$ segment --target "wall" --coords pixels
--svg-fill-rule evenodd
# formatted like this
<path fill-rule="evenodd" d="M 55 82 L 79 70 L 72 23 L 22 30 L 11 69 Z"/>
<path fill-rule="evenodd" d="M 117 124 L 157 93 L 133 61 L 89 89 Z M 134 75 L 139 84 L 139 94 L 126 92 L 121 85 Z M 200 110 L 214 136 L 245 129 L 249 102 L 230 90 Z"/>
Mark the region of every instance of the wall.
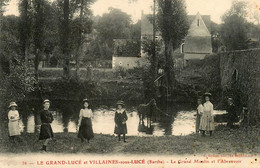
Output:
<path fill-rule="evenodd" d="M 250 113 L 250 121 L 252 124 L 260 121 L 259 113 L 260 115 L 260 49 L 251 50 L 239 51 L 223 53 L 219 54 L 220 58 L 220 67 L 221 85 L 223 92 L 223 97 L 233 97 L 234 100 L 239 107 L 237 107 L 241 110 L 243 106 L 247 106 L 248 110 Z"/>
<path fill-rule="evenodd" d="M 135 67 L 141 66 L 147 63 L 144 58 L 138 57 L 113 57 L 112 59 L 113 63 L 112 61 L 112 67 L 113 69 L 117 67 L 121 67 L 127 69 L 131 69 Z"/>

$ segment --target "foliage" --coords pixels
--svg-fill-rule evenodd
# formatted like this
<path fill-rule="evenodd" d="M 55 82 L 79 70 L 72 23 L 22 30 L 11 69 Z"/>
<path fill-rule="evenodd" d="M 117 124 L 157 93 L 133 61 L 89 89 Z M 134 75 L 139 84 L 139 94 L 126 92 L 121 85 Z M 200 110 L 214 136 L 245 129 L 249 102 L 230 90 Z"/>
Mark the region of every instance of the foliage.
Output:
<path fill-rule="evenodd" d="M 139 40 L 133 39 L 135 40 L 129 39 L 115 39 L 114 42 L 114 54 L 121 57 L 136 57 L 140 56 L 140 48 L 141 44 Z"/>
<path fill-rule="evenodd" d="M 175 83 L 175 77 L 173 61 L 171 55 L 173 50 L 177 48 L 179 46 L 186 35 L 188 30 L 188 26 L 187 15 L 184 3 L 182 0 L 159 0 L 158 3 L 158 8 L 157 21 L 158 27 L 162 35 L 164 42 L 165 50 L 164 48 L 165 56 L 165 60 L 166 64 L 165 67 L 165 71 L 167 74 L 167 86 L 169 87 L 169 91 L 171 92 Z"/>
<path fill-rule="evenodd" d="M 141 31 L 141 23 L 139 20 L 137 23 L 133 24 L 131 18 L 127 13 L 123 12 L 119 9 L 114 8 L 110 8 L 108 13 L 103 14 L 101 17 L 95 17 L 94 22 L 94 30 L 93 34 L 92 34 L 95 39 L 91 41 L 87 48 L 87 57 L 94 57 L 94 59 L 103 59 L 110 60 L 112 59 L 113 49 L 113 39 L 140 39 Z"/>
<path fill-rule="evenodd" d="M 248 43 L 247 30 L 248 28 L 247 23 L 245 19 L 234 14 L 234 15 L 231 16 L 226 18 L 224 21 L 224 23 L 221 28 L 223 33 L 222 32 L 222 37 L 225 45 L 226 45 L 227 50 L 238 50 L 247 49 L 248 47 Z"/>
<path fill-rule="evenodd" d="M 19 41 L 18 36 L 19 38 L 18 27 L 18 18 L 14 16 L 6 16 L 2 18 L 2 26 L 0 38 L 0 65 L 2 68 L 3 72 L 9 74 L 10 72 L 9 68 L 10 66 L 10 61 L 12 60 L 19 55 L 20 52 L 19 47 Z"/>
<path fill-rule="evenodd" d="M 222 19 L 224 23 L 221 28 L 223 41 L 227 48 L 227 50 L 238 50 L 247 49 L 248 47 L 248 39 L 247 35 L 248 23 L 245 17 L 247 15 L 246 11 L 247 5 L 247 3 L 242 1 L 234 1 L 232 4 L 231 8 L 222 16 Z"/>
<path fill-rule="evenodd" d="M 34 74 L 22 61 L 18 60 L 20 58 L 13 58 L 17 61 L 10 62 L 10 71 L 9 75 L 5 74 L 0 80 L 1 84 L 0 90 L 1 90 L 0 94 L 1 102 L 0 106 L 4 106 L 3 105 L 7 106 L 7 104 L 11 101 L 21 102 L 25 98 L 28 93 L 35 91 L 35 86 L 37 83 Z"/>
<path fill-rule="evenodd" d="M 84 36 L 89 33 L 91 32 L 92 22 L 90 18 L 91 15 L 90 6 L 94 1 L 92 0 L 71 0 L 73 1 L 65 0 L 57 0 L 57 14 L 59 22 L 59 45 L 63 55 L 64 55 L 63 60 L 64 58 L 63 63 L 64 75 L 68 78 L 70 75 L 70 62 L 72 59 L 70 54 L 74 54 L 76 62 L 78 62 L 78 60 L 82 51 L 81 49 L 82 45 L 85 41 L 85 40 Z M 78 15 L 79 12 L 79 17 Z"/>
<path fill-rule="evenodd" d="M 111 48 L 113 44 L 113 39 L 122 38 L 129 38 L 129 32 L 130 32 L 129 28 L 131 23 L 131 19 L 130 15 L 127 14 L 118 9 L 113 8 L 109 8 L 109 13 L 105 13 L 99 20 L 96 28 L 99 34 L 100 34 L 101 40 L 108 44 Z"/>
<path fill-rule="evenodd" d="M 188 24 L 187 15 L 184 2 L 181 0 L 159 0 L 158 3 L 158 8 L 157 21 L 158 27 L 162 34 L 162 37 L 165 42 L 166 45 L 170 42 L 173 48 L 174 49 L 178 48 L 181 43 L 183 39 L 186 35 L 188 30 Z"/>

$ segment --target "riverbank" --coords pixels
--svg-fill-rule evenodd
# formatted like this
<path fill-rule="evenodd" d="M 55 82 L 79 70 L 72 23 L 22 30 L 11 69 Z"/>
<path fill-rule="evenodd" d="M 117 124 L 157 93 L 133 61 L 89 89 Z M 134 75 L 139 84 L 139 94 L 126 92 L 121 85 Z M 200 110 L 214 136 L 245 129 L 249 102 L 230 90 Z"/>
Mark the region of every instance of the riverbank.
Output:
<path fill-rule="evenodd" d="M 188 136 L 165 136 L 157 137 L 153 136 L 149 137 L 127 136 L 125 144 L 123 141 L 118 142 L 116 136 L 109 135 L 95 134 L 95 138 L 89 142 L 91 143 L 81 143 L 76 133 L 55 133 L 55 137 L 56 141 L 51 141 L 47 149 L 48 153 L 81 153 L 104 154 L 164 154 L 168 155 L 175 154 L 190 154 L 195 155 L 206 154 L 232 154 L 236 153 L 251 154 L 260 154 L 260 127 L 243 128 L 230 130 L 222 126 L 218 126 L 212 137 L 208 136 L 202 138 L 200 135 L 192 134 Z M 21 142 L 11 143 L 8 137 L 6 128 L 1 129 L 0 148 L 1 153 L 41 153 L 40 149 L 43 142 L 39 142 L 37 133 L 33 134 L 27 133 L 23 133 L 21 137 Z"/>

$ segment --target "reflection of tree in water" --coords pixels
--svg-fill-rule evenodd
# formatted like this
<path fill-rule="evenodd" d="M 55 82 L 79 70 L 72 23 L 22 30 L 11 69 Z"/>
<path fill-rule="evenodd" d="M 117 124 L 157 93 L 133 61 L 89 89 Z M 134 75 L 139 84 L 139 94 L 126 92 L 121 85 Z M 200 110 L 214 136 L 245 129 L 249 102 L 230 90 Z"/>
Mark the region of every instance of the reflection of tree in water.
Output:
<path fill-rule="evenodd" d="M 174 121 L 175 117 L 176 117 L 178 112 L 181 111 L 185 110 L 189 111 L 191 109 L 190 106 L 190 105 L 178 103 L 179 104 L 173 103 L 168 103 L 168 105 L 163 107 L 167 107 L 168 108 L 163 108 L 162 111 L 161 116 L 159 122 L 159 127 L 163 129 L 164 131 L 164 135 L 172 135 L 172 128 Z"/>
<path fill-rule="evenodd" d="M 67 132 L 68 132 L 68 125 L 70 120 L 77 122 L 78 117 L 80 109 L 82 108 L 82 106 L 79 102 L 65 101 L 58 101 L 60 102 L 56 104 L 56 108 L 59 109 L 59 112 L 62 113 L 62 121 L 64 130 L 62 131 Z"/>

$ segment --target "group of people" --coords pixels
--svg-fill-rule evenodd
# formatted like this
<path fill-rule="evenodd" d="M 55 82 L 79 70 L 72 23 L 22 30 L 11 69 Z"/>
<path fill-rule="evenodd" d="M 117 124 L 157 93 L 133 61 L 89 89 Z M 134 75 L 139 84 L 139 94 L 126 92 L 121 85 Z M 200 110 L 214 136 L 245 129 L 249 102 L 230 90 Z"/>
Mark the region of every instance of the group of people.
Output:
<path fill-rule="evenodd" d="M 93 118 L 93 113 L 91 109 L 89 107 L 89 103 L 88 99 L 84 99 L 83 102 L 83 107 L 80 111 L 79 115 L 78 128 L 77 126 L 78 133 L 77 137 L 80 138 L 82 143 L 87 141 L 89 143 L 90 138 L 91 139 L 95 137 L 94 136 L 91 119 Z M 40 129 L 39 140 L 44 140 L 44 142 L 41 149 L 43 151 L 47 151 L 47 146 L 49 142 L 50 141 L 54 139 L 53 131 L 51 125 L 51 124 L 54 119 L 52 114 L 49 110 L 50 106 L 50 100 L 47 99 L 43 101 L 43 110 L 40 111 L 41 126 Z M 115 121 L 115 126 L 114 133 L 118 135 L 118 140 L 120 141 L 121 139 L 121 135 L 123 135 L 123 141 L 126 142 L 125 136 L 127 133 L 127 129 L 126 122 L 128 118 L 124 107 L 124 102 L 121 100 L 117 102 L 117 108 L 115 114 L 114 123 Z M 8 125 L 9 135 L 11 141 L 14 141 L 16 137 L 20 139 L 18 135 L 21 135 L 20 131 L 19 122 L 19 113 L 17 110 L 18 105 L 14 102 L 11 102 L 9 106 L 10 110 L 8 113 L 8 117 L 9 121 Z"/>
<path fill-rule="evenodd" d="M 201 132 L 202 136 L 205 136 L 206 131 L 207 133 L 208 131 L 211 137 L 215 127 L 214 123 L 213 110 L 213 105 L 210 101 L 211 93 L 204 93 L 205 103 L 202 104 L 202 100 L 198 98 L 198 104 L 196 118 L 196 131 L 197 133 Z M 78 138 L 80 138 L 82 142 L 89 142 L 90 139 L 94 138 L 94 135 L 92 125 L 93 112 L 89 107 L 89 103 L 88 99 L 83 99 L 83 108 L 80 110 L 77 131 L 78 129 Z M 39 140 L 44 140 L 41 150 L 46 151 L 47 146 L 49 141 L 53 139 L 53 132 L 51 124 L 54 119 L 52 114 L 49 110 L 50 106 L 50 100 L 47 99 L 43 101 L 43 110 L 40 111 L 41 126 L 40 129 Z M 121 135 L 123 135 L 123 141 L 126 142 L 126 138 L 127 130 L 126 122 L 128 119 L 124 106 L 124 102 L 121 100 L 116 103 L 116 107 L 117 106 L 114 119 L 115 125 L 114 133 L 118 135 L 118 141 L 122 140 L 121 139 Z M 19 137 L 20 133 L 19 120 L 19 114 L 17 110 L 17 105 L 15 102 L 11 102 L 9 106 L 10 110 L 8 113 L 9 124 L 8 122 L 9 136 L 11 141 L 15 141 L 15 137 Z M 232 127 L 236 116 L 235 113 L 235 109 L 232 98 L 228 98 L 228 105 L 227 109 L 228 115 L 228 119 L 227 126 Z"/>
<path fill-rule="evenodd" d="M 206 131 L 210 133 L 210 136 L 212 136 L 213 129 L 214 131 L 215 129 L 213 113 L 213 105 L 210 101 L 211 93 L 206 93 L 204 94 L 205 102 L 202 106 L 202 100 L 200 99 L 198 99 L 198 103 L 196 119 L 196 130 L 197 134 L 200 130 L 202 134 L 202 136 L 205 136 Z"/>
<path fill-rule="evenodd" d="M 202 136 L 205 136 L 205 132 L 209 132 L 210 136 L 212 136 L 212 134 L 215 129 L 213 111 L 213 105 L 210 101 L 211 95 L 212 94 L 207 92 L 204 94 L 205 102 L 206 103 L 202 104 L 202 100 L 200 99 L 197 100 L 198 105 L 197 109 L 196 120 L 196 133 L 197 133 L 201 132 Z M 232 128 L 237 117 L 234 103 L 232 98 L 228 98 L 228 103 L 226 108 L 227 114 L 227 127 Z"/>

